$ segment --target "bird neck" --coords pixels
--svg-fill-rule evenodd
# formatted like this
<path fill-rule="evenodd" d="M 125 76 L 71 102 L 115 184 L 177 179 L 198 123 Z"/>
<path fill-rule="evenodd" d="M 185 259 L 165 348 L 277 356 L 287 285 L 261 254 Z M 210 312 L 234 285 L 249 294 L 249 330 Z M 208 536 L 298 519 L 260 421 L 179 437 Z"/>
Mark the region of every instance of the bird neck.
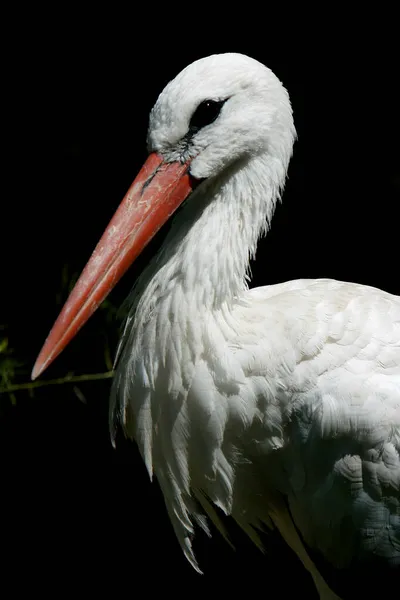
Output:
<path fill-rule="evenodd" d="M 136 297 L 139 302 L 142 323 L 154 313 L 155 305 L 167 300 L 170 310 L 179 312 L 181 299 L 190 295 L 191 312 L 213 311 L 236 302 L 247 288 L 249 263 L 255 254 L 258 238 L 267 231 L 286 176 L 288 157 L 284 160 L 266 154 L 252 158 L 233 167 L 221 177 L 202 184 L 191 196 L 176 216 L 162 249 L 142 276 L 136 289 Z M 177 301 L 171 302 L 172 295 Z"/>
<path fill-rule="evenodd" d="M 223 351 L 226 339 L 236 336 L 237 324 L 232 317 L 232 307 L 241 301 L 247 286 L 246 276 L 250 258 L 255 252 L 258 237 L 267 229 L 286 174 L 286 164 L 269 156 L 257 157 L 225 174 L 224 179 L 200 185 L 177 215 L 161 251 L 153 260 L 139 279 L 132 293 L 125 327 L 117 353 L 118 364 L 110 406 L 110 424 L 113 440 L 116 432 L 116 424 L 121 420 L 128 435 L 136 438 L 148 471 L 152 473 L 154 460 L 164 464 L 163 453 L 155 459 L 158 452 L 154 424 L 175 414 L 172 399 L 185 398 L 190 388 L 192 396 L 198 394 L 198 387 L 192 382 L 200 367 L 201 386 L 209 379 L 209 385 L 239 394 L 238 383 L 240 375 L 230 355 Z M 200 393 L 202 400 L 191 399 L 191 405 L 200 406 L 196 420 L 207 419 L 210 409 L 205 401 L 206 411 L 201 408 L 204 398 Z M 204 468 L 208 474 L 211 462 L 207 449 L 199 442 L 205 462 Z M 203 374 L 198 358 L 204 355 L 210 363 Z M 167 393 L 172 404 L 163 402 Z M 174 461 L 174 451 L 167 455 Z M 179 466 L 175 477 L 181 477 Z"/>

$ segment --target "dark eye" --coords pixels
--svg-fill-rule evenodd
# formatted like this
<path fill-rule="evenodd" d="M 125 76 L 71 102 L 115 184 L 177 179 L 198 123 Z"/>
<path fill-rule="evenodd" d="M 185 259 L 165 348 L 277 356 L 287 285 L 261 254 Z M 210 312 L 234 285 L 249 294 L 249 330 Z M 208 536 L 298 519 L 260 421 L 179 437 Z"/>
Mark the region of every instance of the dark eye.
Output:
<path fill-rule="evenodd" d="M 219 101 L 209 100 L 205 100 L 199 105 L 192 116 L 189 127 L 190 131 L 194 133 L 204 127 L 214 122 L 219 115 L 221 109 L 226 100 Z"/>

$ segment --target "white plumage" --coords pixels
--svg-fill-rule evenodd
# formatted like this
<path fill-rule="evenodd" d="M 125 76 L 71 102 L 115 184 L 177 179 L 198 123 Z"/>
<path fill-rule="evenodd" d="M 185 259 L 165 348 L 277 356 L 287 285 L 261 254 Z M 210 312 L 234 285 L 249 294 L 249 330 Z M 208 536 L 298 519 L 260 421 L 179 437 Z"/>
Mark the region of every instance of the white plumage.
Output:
<path fill-rule="evenodd" d="M 222 530 L 214 505 L 233 517 L 258 544 L 257 528 L 274 523 L 312 575 L 322 598 L 335 597 L 313 565 L 301 540 L 335 567 L 347 567 L 353 562 L 379 557 L 394 567 L 400 563 L 400 299 L 375 288 L 329 280 L 302 280 L 248 290 L 247 273 L 259 236 L 267 230 L 283 186 L 295 136 L 291 107 L 287 92 L 272 72 L 255 60 L 234 53 L 208 57 L 191 64 L 165 87 L 151 113 L 148 140 L 149 151 L 161 155 L 167 162 L 191 160 L 189 173 L 201 182 L 179 210 L 160 253 L 142 275 L 132 293 L 113 388 L 110 413 L 112 436 L 120 422 L 127 436 L 136 440 L 150 475 L 157 476 L 180 545 L 194 567 L 198 568 L 191 544 L 196 524 L 208 531 L 207 516 Z M 224 102 L 216 120 L 198 130 L 190 130 L 191 117 L 200 103 L 209 99 Z"/>

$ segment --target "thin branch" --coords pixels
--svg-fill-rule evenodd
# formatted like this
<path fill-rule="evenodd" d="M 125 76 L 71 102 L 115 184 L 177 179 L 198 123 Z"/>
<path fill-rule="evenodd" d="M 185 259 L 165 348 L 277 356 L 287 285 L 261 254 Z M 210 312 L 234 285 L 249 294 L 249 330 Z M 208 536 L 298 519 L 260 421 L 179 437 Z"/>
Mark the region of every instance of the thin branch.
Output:
<path fill-rule="evenodd" d="M 73 383 L 85 381 L 90 381 L 103 380 L 111 378 L 114 376 L 114 371 L 111 370 L 103 373 L 85 374 L 76 376 L 68 375 L 66 377 L 49 380 L 37 381 L 19 384 L 12 384 L 5 387 L 0 387 L 0 393 L 8 393 L 21 390 L 31 390 L 35 388 L 53 385 L 59 385 L 67 383 Z"/>

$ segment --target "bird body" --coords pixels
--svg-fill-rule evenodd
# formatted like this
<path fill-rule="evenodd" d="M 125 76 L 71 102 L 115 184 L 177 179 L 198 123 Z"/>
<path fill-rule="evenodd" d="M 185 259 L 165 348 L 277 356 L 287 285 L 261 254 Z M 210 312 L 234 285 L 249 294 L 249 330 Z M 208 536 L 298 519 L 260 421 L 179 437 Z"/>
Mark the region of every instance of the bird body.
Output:
<path fill-rule="evenodd" d="M 119 350 L 110 406 L 111 438 L 121 424 L 127 436 L 136 441 L 149 473 L 158 479 L 176 535 L 188 560 L 199 569 L 191 544 L 196 525 L 208 531 L 207 517 L 225 534 L 218 510 L 232 516 L 260 547 L 258 530 L 275 525 L 311 573 L 322 598 L 334 597 L 308 555 L 305 545 L 336 568 L 349 568 L 353 562 L 379 559 L 394 568 L 400 565 L 400 298 L 371 287 L 327 279 L 295 281 L 253 289 L 248 287 L 250 257 L 254 257 L 259 236 L 266 232 L 284 184 L 295 137 L 291 106 L 286 90 L 271 71 L 253 59 L 234 53 L 203 58 L 186 68 L 164 89 L 151 113 L 148 140 L 149 154 L 163 158 L 142 186 L 138 203 L 149 207 L 144 190 L 158 185 L 158 170 L 172 164 L 185 165 L 192 181 L 162 248 L 138 280 L 127 303 L 127 316 Z M 106 243 L 120 225 L 111 226 L 92 258 L 89 277 L 104 257 Z M 70 304 L 61 320 L 64 330 L 75 317 Z M 51 348 L 39 363 L 45 366 L 54 358 Z M 87 293 L 78 284 L 75 305 Z"/>

